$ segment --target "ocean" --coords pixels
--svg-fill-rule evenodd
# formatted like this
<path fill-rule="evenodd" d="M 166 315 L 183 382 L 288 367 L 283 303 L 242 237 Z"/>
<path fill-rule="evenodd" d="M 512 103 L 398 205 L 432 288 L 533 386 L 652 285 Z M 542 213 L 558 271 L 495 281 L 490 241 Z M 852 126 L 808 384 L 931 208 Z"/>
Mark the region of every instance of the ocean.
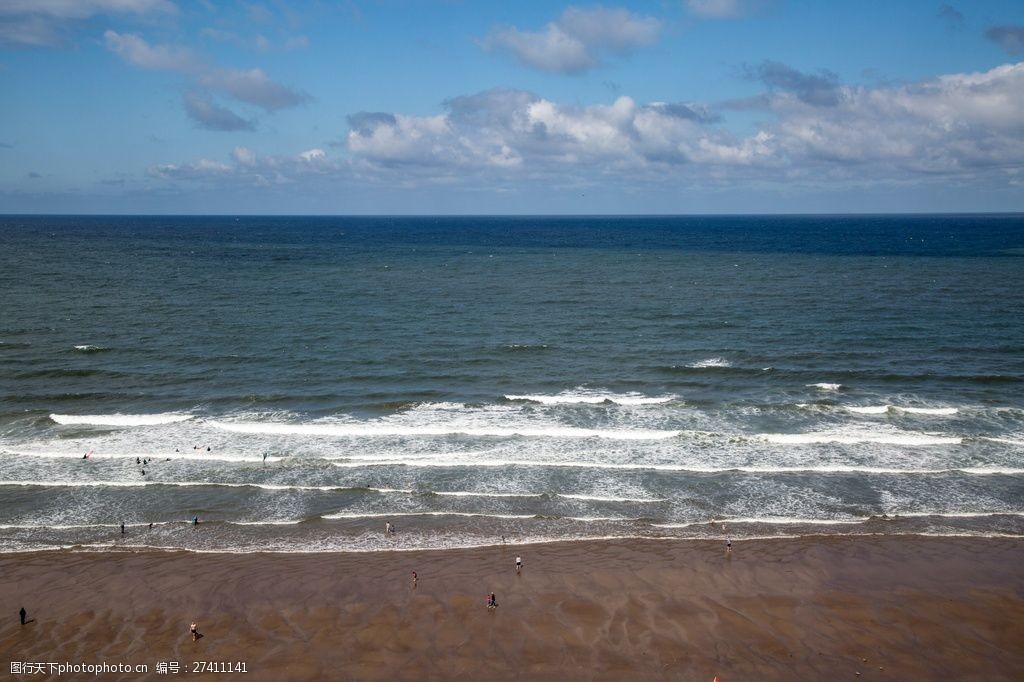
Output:
<path fill-rule="evenodd" d="M 733 539 L 843 534 L 1024 535 L 1024 217 L 1020 215 L 605 217 L 186 217 L 0 216 L 0 551 L 158 549 L 227 552 L 299 552 L 405 550 L 616 537 Z"/>

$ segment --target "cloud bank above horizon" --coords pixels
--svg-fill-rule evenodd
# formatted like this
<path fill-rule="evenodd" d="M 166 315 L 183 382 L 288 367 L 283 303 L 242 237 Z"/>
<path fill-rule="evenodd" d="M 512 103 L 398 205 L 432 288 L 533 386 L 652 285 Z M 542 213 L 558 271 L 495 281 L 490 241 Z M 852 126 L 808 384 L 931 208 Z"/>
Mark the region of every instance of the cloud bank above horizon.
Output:
<path fill-rule="evenodd" d="M 15 78 L 17 108 L 0 116 L 0 211 L 65 210 L 243 212 L 254 206 L 265 212 L 487 212 L 487 207 L 524 212 L 644 212 L 820 210 L 831 202 L 841 210 L 919 210 L 934 200 L 945 210 L 1024 210 L 1024 61 L 1018 61 L 1024 32 L 1009 4 L 1004 22 L 978 25 L 966 6 L 921 2 L 921 21 L 940 40 L 971 41 L 962 63 L 986 68 L 918 70 L 918 77 L 898 76 L 851 52 L 769 50 L 774 41 L 730 55 L 718 36 L 784 34 L 797 19 L 779 20 L 786 3 L 690 0 L 658 15 L 658 5 L 567 7 L 546 19 L 535 11 L 464 20 L 460 41 L 410 43 L 388 33 L 386 39 L 427 60 L 388 62 L 379 15 L 328 13 L 316 4 L 294 8 L 254 4 L 190 8 L 165 0 L 8 2 L 0 11 L 0 75 Z M 109 119 L 108 128 L 51 127 L 63 94 L 32 76 L 77 54 L 88 56 L 81 68 L 84 89 L 97 72 L 93 121 Z M 352 29 L 351 44 L 321 46 L 324 32 Z M 346 71 L 345 51 L 382 59 Z M 409 82 L 406 69 L 420 73 L 422 88 L 395 89 L 395 78 Z M 73 159 L 53 141 L 79 132 Z M 37 99 L 51 104 L 46 117 L 31 116 Z M 436 34 L 452 27 L 437 16 Z"/>

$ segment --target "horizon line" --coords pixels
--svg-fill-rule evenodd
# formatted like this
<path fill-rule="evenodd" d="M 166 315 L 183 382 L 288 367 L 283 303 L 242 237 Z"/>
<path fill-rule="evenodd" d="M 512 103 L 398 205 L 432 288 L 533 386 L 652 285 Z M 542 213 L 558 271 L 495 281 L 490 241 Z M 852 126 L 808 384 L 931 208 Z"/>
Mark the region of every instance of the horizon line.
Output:
<path fill-rule="evenodd" d="M 931 212 L 927 211 L 803 212 L 689 213 L 227 213 L 129 213 L 80 212 L 52 213 L 8 213 L 0 212 L 0 218 L 53 217 L 209 217 L 240 218 L 683 218 L 734 217 L 851 217 L 896 216 L 1024 216 L 1023 211 L 961 211 Z"/>

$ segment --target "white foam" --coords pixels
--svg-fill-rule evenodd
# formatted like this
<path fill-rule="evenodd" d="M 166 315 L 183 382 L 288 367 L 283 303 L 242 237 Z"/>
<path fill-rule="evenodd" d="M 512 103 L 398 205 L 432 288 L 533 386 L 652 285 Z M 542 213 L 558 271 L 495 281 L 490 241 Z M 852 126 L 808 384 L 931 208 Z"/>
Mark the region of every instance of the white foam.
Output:
<path fill-rule="evenodd" d="M 979 437 L 983 440 L 1005 444 L 1024 446 L 1024 440 L 1018 440 L 1002 438 L 992 437 Z"/>
<path fill-rule="evenodd" d="M 725 367 L 730 367 L 731 363 L 726 359 L 719 357 L 713 357 L 687 365 L 688 368 L 693 368 L 698 369 L 702 368 Z"/>
<path fill-rule="evenodd" d="M 781 434 L 777 433 L 758 434 L 756 437 L 771 443 L 793 445 L 822 444 L 826 443 L 849 444 L 871 443 L 910 446 L 957 445 L 963 443 L 960 437 L 901 432 L 897 433 L 851 432 L 818 432 L 814 433 Z"/>
<path fill-rule="evenodd" d="M 256 521 L 226 521 L 226 523 L 230 525 L 249 526 L 264 526 L 268 525 L 273 526 L 278 526 L 297 525 L 303 522 L 303 518 L 296 520 L 278 520 Z"/>
<path fill-rule="evenodd" d="M 580 500 L 585 501 L 612 502 L 647 503 L 655 503 L 668 501 L 664 498 L 637 498 L 615 497 L 598 496 L 579 494 L 570 494 L 560 493 L 556 495 L 563 498 Z"/>
<path fill-rule="evenodd" d="M 880 406 L 846 406 L 845 409 L 851 412 L 859 414 L 884 414 L 888 412 L 889 407 L 885 405 Z"/>
<path fill-rule="evenodd" d="M 71 415 L 53 414 L 49 415 L 50 419 L 59 424 L 66 425 L 129 426 L 145 426 L 169 424 L 186 421 L 192 419 L 193 415 L 174 413 L 129 415 L 123 414 L 99 415 Z"/>
<path fill-rule="evenodd" d="M 924 518 L 932 517 L 951 518 L 985 518 L 999 516 L 1024 516 L 1024 511 L 1000 511 L 996 512 L 892 512 L 886 513 L 887 519 L 880 520 L 896 520 L 901 517 Z"/>
<path fill-rule="evenodd" d="M 341 513 L 325 514 L 320 518 L 333 520 L 344 519 L 375 518 L 403 517 L 432 516 L 486 517 L 491 518 L 514 519 L 533 519 L 537 516 L 533 514 L 523 515 L 510 515 L 479 513 L 459 512 L 429 511 L 424 511 L 422 512 L 362 513 Z"/>
<path fill-rule="evenodd" d="M 729 518 L 715 519 L 715 523 L 734 524 L 765 524 L 788 525 L 850 525 L 862 523 L 868 520 L 871 517 L 862 517 L 843 519 L 823 519 L 803 518 L 781 517 L 748 517 L 744 518 Z"/>
<path fill-rule="evenodd" d="M 842 384 L 836 383 L 827 383 L 824 382 L 820 383 L 807 384 L 806 387 L 815 388 L 826 391 L 839 391 L 843 387 Z"/>
<path fill-rule="evenodd" d="M 459 436 L 562 438 L 600 438 L 618 440 L 657 440 L 677 437 L 681 432 L 662 430 L 610 430 L 552 426 L 540 427 L 500 427 L 447 425 L 427 426 L 403 426 L 385 422 L 367 423 L 333 424 L 258 423 L 250 422 L 228 422 L 210 421 L 209 426 L 236 433 L 348 437 Z"/>
<path fill-rule="evenodd" d="M 59 530 L 72 530 L 102 528 L 110 528 L 115 529 L 120 528 L 121 524 L 115 523 L 97 523 L 95 524 L 6 524 L 0 525 L 0 529 L 9 530 L 32 530 L 36 529 Z M 139 523 L 126 523 L 123 525 L 127 528 L 147 527 L 151 524 L 144 522 Z M 156 526 L 168 525 L 170 523 L 187 523 L 184 521 L 179 522 L 155 522 L 151 525 Z"/>
<path fill-rule="evenodd" d="M 95 351 L 106 350 L 106 348 L 100 346 L 85 344 L 81 345 L 73 345 L 74 349 L 81 352 L 88 352 Z"/>
<path fill-rule="evenodd" d="M 465 491 L 424 491 L 440 496 L 465 497 L 507 498 L 541 498 L 543 495 L 539 493 L 496 493 Z"/>
<path fill-rule="evenodd" d="M 152 486 L 166 486 L 192 488 L 211 487 L 250 488 L 278 491 L 356 491 L 363 490 L 385 494 L 412 494 L 417 491 L 409 489 L 375 488 L 363 488 L 354 486 L 338 485 L 333 486 L 327 485 L 322 486 L 260 483 L 252 482 L 179 481 L 144 480 L 122 481 L 100 480 L 72 481 L 52 481 L 18 480 L 16 481 L 0 481 L 0 486 L 41 487 L 121 487 L 132 488 Z"/>
<path fill-rule="evenodd" d="M 957 414 L 960 409 L 951 407 L 935 408 L 905 407 L 903 406 L 892 406 L 893 409 L 899 412 L 914 414 L 946 416 Z"/>
<path fill-rule="evenodd" d="M 277 456 L 269 456 L 264 460 L 261 455 L 240 455 L 225 453 L 213 453 L 200 450 L 170 453 L 145 454 L 113 452 L 90 452 L 88 460 L 84 460 L 82 452 L 43 451 L 21 450 L 4 450 L 5 454 L 28 457 L 35 457 L 49 459 L 75 459 L 84 461 L 106 459 L 135 459 L 141 457 L 148 459 L 154 463 L 168 460 L 218 461 L 227 462 L 279 462 L 285 458 Z"/>
<path fill-rule="evenodd" d="M 943 416 L 949 416 L 957 414 L 959 412 L 958 408 L 947 407 L 937 408 L 908 407 L 893 405 L 881 405 L 877 406 L 844 406 L 848 411 L 860 414 L 885 414 L 891 412 L 926 415 Z"/>
<path fill-rule="evenodd" d="M 505 399 L 513 401 L 527 401 L 550 405 L 569 404 L 596 404 L 611 403 L 625 406 L 659 404 L 670 402 L 677 397 L 673 395 L 650 397 L 635 393 L 623 394 L 601 393 L 566 392 L 561 394 L 551 395 L 504 395 Z"/>
<path fill-rule="evenodd" d="M 739 472 L 757 474 L 809 473 L 852 473 L 910 475 L 921 475 L 951 473 L 961 473 L 979 475 L 1015 475 L 1024 473 L 1024 468 L 991 467 L 935 468 L 899 468 L 847 465 L 800 466 L 786 467 L 782 466 L 766 467 L 739 465 L 704 466 L 648 463 L 618 463 L 575 461 L 513 460 L 482 460 L 478 461 L 456 460 L 435 460 L 431 461 L 411 460 L 403 462 L 389 462 L 387 466 L 400 465 L 410 467 L 463 468 L 488 467 L 539 467 L 621 470 L 646 470 L 711 474 Z M 367 468 L 384 465 L 379 464 L 356 462 L 333 462 L 334 466 L 342 468 Z"/>

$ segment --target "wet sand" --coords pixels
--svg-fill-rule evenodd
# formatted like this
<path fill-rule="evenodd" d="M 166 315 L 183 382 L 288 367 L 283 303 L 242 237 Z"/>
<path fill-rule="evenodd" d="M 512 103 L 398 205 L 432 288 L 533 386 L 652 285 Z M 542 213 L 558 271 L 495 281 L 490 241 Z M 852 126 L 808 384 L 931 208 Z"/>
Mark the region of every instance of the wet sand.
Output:
<path fill-rule="evenodd" d="M 795 679 L 1024 680 L 1024 540 L 1009 538 L 878 537 L 784 539 L 737 542 L 731 557 L 720 543 L 684 541 L 602 541 L 441 551 L 330 554 L 44 553 L 0 556 L 0 665 L 6 677 L 10 661 L 148 664 L 149 674 L 65 675 L 58 679 L 171 679 L 155 673 L 158 661 L 245 661 L 247 674 L 202 674 L 201 679 L 296 680 L 598 679 L 603 680 L 791 680 Z M 204 636 L 192 643 L 187 627 L 194 618 Z M 17 611 L 23 605 L 33 622 L 20 627 Z M 489 612 L 484 597 L 494 591 L 499 607 Z M 524 558 L 522 575 L 513 570 L 517 553 Z M 12 676 L 8 679 L 46 679 L 43 675 Z M 421 579 L 414 590 L 410 573 L 415 570 Z"/>

